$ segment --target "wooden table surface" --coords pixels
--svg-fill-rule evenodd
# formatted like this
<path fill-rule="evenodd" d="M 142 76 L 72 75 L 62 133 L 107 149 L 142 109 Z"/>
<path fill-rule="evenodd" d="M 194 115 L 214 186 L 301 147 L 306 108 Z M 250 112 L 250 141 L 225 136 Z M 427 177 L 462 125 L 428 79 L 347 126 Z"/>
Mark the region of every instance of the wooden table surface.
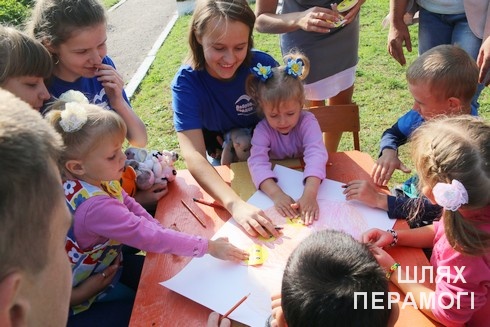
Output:
<path fill-rule="evenodd" d="M 191 327 L 206 326 L 207 318 L 211 310 L 172 291 L 158 284 L 176 275 L 192 259 L 188 257 L 181 257 L 169 254 L 148 253 L 144 265 L 130 323 L 130 327 L 150 327 L 154 326 Z M 200 188 L 188 170 L 178 170 L 177 179 L 169 185 L 169 193 L 159 203 L 155 216 L 166 228 L 175 223 L 181 231 L 206 237 L 210 239 L 231 216 L 227 211 L 192 202 L 193 197 L 213 201 L 211 197 Z M 327 167 L 327 178 L 342 182 L 347 182 L 354 179 L 368 179 L 373 163 L 372 158 L 367 154 L 357 151 L 331 153 Z M 231 168 L 227 166 L 215 167 L 223 179 L 227 182 L 245 199 L 255 190 L 242 164 Z M 421 249 L 401 247 L 395 247 L 389 251 L 392 256 L 404 266 L 416 267 L 421 277 L 421 266 L 428 266 L 429 262 Z M 400 315 L 396 326 L 438 326 L 414 307 L 408 306 L 400 310 Z M 181 199 L 187 202 L 196 213 L 204 218 L 207 228 L 202 227 L 196 219 L 191 216 L 181 203 Z M 396 221 L 395 228 L 409 228 L 405 221 Z M 391 291 L 397 291 L 395 286 L 391 284 Z M 234 323 L 234 326 L 242 325 Z"/>

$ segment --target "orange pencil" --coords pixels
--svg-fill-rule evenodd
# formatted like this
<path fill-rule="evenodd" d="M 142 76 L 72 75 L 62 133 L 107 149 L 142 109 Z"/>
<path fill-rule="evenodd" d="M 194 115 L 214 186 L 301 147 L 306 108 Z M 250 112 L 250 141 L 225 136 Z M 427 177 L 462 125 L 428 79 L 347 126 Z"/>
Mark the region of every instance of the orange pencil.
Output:
<path fill-rule="evenodd" d="M 182 204 L 187 208 L 189 212 L 193 215 L 204 228 L 206 228 L 206 226 L 204 222 L 202 220 L 188 205 L 185 201 L 181 199 Z"/>
<path fill-rule="evenodd" d="M 219 319 L 221 321 L 222 319 L 226 318 L 248 298 L 251 294 L 250 292 L 249 294 L 245 296 L 241 299 L 231 308 Z"/>

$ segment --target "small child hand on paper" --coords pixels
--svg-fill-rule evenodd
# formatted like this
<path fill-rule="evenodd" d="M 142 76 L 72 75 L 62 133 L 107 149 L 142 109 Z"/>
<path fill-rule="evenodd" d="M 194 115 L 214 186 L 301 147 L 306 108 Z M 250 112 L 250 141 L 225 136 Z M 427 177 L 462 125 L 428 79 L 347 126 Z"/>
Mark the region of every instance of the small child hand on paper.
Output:
<path fill-rule="evenodd" d="M 249 253 L 236 247 L 227 240 L 229 238 L 223 237 L 215 240 L 209 240 L 208 245 L 208 253 L 213 256 L 219 259 L 226 260 L 235 261 L 239 261 L 248 260 Z"/>
<path fill-rule="evenodd" d="M 231 326 L 231 322 L 228 318 L 224 318 L 220 321 L 219 317 L 220 317 L 219 313 L 215 312 L 212 312 L 209 316 L 208 318 L 207 327 L 229 327 Z"/>

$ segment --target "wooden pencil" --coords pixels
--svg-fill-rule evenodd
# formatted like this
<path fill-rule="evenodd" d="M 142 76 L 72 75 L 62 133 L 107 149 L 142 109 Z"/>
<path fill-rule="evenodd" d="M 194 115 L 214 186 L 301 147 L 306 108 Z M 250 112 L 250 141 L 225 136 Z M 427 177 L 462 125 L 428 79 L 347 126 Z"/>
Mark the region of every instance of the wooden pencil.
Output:
<path fill-rule="evenodd" d="M 249 294 L 248 294 L 242 298 L 232 307 L 219 319 L 220 321 L 225 318 L 226 318 L 248 298 L 251 294 L 250 292 Z"/>
<path fill-rule="evenodd" d="M 218 203 L 206 201 L 207 200 L 197 198 L 193 198 L 193 201 L 199 203 L 212 207 L 222 209 L 224 209 L 224 207 Z"/>
<path fill-rule="evenodd" d="M 204 222 L 189 206 L 185 201 L 181 199 L 182 204 L 184 205 L 196 220 L 205 228 L 206 228 L 206 224 Z"/>

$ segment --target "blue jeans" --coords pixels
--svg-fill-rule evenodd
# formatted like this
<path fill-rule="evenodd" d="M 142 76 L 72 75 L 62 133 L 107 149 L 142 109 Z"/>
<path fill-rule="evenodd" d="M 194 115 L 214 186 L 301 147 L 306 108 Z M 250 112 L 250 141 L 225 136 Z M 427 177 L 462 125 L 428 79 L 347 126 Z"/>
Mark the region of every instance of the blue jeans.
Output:
<path fill-rule="evenodd" d="M 467 19 L 465 14 L 439 14 L 433 13 L 420 7 L 419 16 L 419 55 L 436 46 L 443 44 L 452 44 L 457 45 L 463 49 L 476 61 L 478 53 L 482 43 L 481 39 L 475 36 L 469 27 Z M 477 100 L 485 85 L 479 84 L 471 105 L 472 109 L 472 114 L 477 115 L 479 104 Z"/>

